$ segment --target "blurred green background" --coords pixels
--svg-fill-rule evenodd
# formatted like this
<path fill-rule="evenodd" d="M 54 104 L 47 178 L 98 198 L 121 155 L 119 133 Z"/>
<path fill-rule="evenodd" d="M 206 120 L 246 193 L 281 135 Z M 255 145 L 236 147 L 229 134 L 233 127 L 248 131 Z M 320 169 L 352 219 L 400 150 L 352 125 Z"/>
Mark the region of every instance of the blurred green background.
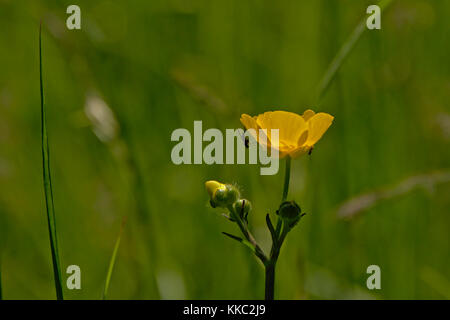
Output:
<path fill-rule="evenodd" d="M 382 15 L 382 30 L 366 30 L 341 68 L 323 99 L 318 103 L 314 93 L 331 60 L 374 1 L 335 0 L 279 1 L 233 0 L 101 1 L 38 1 L 0 0 L 0 241 L 3 295 L 5 299 L 51 299 L 55 296 L 43 190 L 40 133 L 38 42 L 39 20 L 43 20 L 43 49 L 44 79 L 59 246 L 64 279 L 67 266 L 74 264 L 81 266 L 82 290 L 64 290 L 67 299 L 100 299 L 109 261 L 123 216 L 128 217 L 111 282 L 108 299 L 262 299 L 264 290 L 264 270 L 246 248 L 222 236 L 221 231 L 238 234 L 237 228 L 209 206 L 203 182 L 210 179 L 237 183 L 254 207 L 250 220 L 253 232 L 267 252 L 270 241 L 264 218 L 266 212 L 274 213 L 281 198 L 283 171 L 275 176 L 260 176 L 258 165 L 173 165 L 170 158 L 172 130 L 183 127 L 193 131 L 193 120 L 202 120 L 205 128 L 240 128 L 240 113 L 256 114 L 276 108 L 301 113 L 308 108 L 333 114 L 336 121 L 312 153 L 293 162 L 290 194 L 308 214 L 288 237 L 278 262 L 276 297 L 282 299 L 413 299 L 450 299 L 449 182 L 450 147 L 450 2 L 445 0 L 396 0 Z M 82 30 L 70 31 L 65 27 L 67 5 L 77 3 L 81 8 Z M 373 263 L 381 267 L 381 290 L 366 289 L 366 268 Z"/>

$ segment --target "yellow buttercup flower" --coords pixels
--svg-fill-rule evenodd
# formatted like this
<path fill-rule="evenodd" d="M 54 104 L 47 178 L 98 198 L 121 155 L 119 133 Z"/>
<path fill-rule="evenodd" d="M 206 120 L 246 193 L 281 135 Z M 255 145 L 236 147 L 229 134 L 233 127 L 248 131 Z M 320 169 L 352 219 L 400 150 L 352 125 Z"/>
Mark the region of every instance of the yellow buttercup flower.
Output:
<path fill-rule="evenodd" d="M 256 133 L 256 137 L 258 141 L 258 133 L 260 129 L 267 129 L 267 144 L 270 148 L 270 129 L 279 129 L 279 142 L 278 146 L 274 146 L 279 150 L 279 157 L 283 158 L 288 155 L 292 158 L 296 158 L 310 151 L 328 129 L 332 123 L 334 117 L 326 113 L 317 113 L 308 109 L 301 116 L 295 113 L 284 111 L 270 111 L 253 117 L 243 113 L 240 120 L 246 129 L 255 129 Z"/>

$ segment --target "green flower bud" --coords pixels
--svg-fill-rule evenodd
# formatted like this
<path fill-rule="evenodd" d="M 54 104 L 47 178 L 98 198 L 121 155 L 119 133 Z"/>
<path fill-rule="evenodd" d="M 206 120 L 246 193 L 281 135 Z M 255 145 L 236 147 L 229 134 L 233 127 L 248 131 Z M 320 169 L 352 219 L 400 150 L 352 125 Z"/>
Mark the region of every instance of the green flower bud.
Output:
<path fill-rule="evenodd" d="M 292 221 L 297 220 L 300 218 L 301 209 L 295 201 L 286 201 L 281 204 L 277 213 L 280 217 L 286 220 Z"/>
<path fill-rule="evenodd" d="M 241 216 L 241 218 L 246 218 L 248 214 L 252 209 L 252 206 L 250 201 L 246 199 L 240 199 L 233 204 L 233 208 L 237 214 Z"/>
<path fill-rule="evenodd" d="M 223 184 L 216 181 L 209 181 L 205 183 L 205 185 L 207 190 L 210 196 L 210 202 L 213 207 L 226 207 L 233 204 L 239 199 L 240 195 L 238 190 L 235 186 L 228 184 Z"/>
<path fill-rule="evenodd" d="M 205 187 L 210 197 L 213 198 L 215 193 L 217 189 L 224 188 L 225 188 L 225 185 L 219 182 L 212 180 L 205 182 Z"/>

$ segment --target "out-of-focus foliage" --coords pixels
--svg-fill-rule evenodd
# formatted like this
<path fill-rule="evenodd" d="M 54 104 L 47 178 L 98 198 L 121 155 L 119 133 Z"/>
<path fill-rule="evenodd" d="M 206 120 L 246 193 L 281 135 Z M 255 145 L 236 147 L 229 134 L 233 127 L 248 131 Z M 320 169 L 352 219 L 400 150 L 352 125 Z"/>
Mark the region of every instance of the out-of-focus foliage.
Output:
<path fill-rule="evenodd" d="M 281 1 L 194 0 L 146 1 L 77 1 L 82 13 L 82 30 L 70 31 L 65 27 L 67 1 L 0 0 L 0 252 L 3 298 L 47 299 L 55 297 L 42 185 L 39 95 L 38 38 L 39 20 L 43 21 L 44 80 L 59 247 L 64 280 L 66 267 L 75 263 L 82 268 L 82 291 L 64 291 L 67 299 L 100 299 L 110 259 L 123 216 L 128 216 L 107 296 L 112 299 L 192 298 L 196 299 L 263 298 L 263 270 L 248 251 L 225 238 L 220 231 L 235 232 L 234 226 L 209 206 L 203 183 L 210 179 L 239 184 L 254 207 L 249 219 L 258 240 L 267 245 L 271 236 L 265 227 L 265 213 L 275 211 L 281 196 L 283 175 L 260 176 L 258 165 L 173 165 L 170 158 L 172 130 L 182 127 L 192 130 L 194 120 L 203 120 L 203 128 L 240 128 L 240 114 L 256 114 L 276 108 L 300 113 L 309 108 L 336 116 L 333 124 L 310 157 L 305 156 L 293 163 L 290 195 L 307 214 L 289 236 L 278 262 L 276 297 L 287 299 L 322 298 L 380 298 L 385 299 L 450 298 L 449 181 L 408 190 L 376 202 L 356 217 L 345 221 L 337 213 L 341 204 L 361 194 L 388 193 L 412 176 L 447 174 L 450 163 L 449 135 L 450 121 L 450 1 L 397 0 L 382 15 L 382 30 L 367 30 L 343 65 L 320 105 L 315 105 L 315 90 L 331 59 L 374 1 L 333 0 Z M 366 268 L 373 263 L 382 267 L 382 290 L 366 290 Z"/>

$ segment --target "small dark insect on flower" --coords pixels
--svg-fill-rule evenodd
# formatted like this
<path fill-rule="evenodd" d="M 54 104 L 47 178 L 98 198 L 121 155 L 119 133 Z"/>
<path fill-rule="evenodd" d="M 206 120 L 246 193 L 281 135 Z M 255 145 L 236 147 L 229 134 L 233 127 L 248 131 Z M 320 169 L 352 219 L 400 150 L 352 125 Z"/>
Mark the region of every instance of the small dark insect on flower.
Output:
<path fill-rule="evenodd" d="M 244 135 L 243 133 L 242 137 L 244 141 L 245 146 L 248 150 L 249 146 L 249 137 Z"/>
<path fill-rule="evenodd" d="M 313 150 L 313 147 L 312 146 L 308 152 L 308 155 L 312 155 L 311 154 Z"/>

